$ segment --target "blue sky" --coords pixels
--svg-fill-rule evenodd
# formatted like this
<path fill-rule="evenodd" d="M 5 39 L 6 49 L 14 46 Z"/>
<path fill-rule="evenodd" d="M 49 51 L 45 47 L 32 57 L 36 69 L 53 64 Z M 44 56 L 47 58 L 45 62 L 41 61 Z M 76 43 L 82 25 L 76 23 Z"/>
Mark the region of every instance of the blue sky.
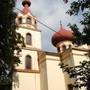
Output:
<path fill-rule="evenodd" d="M 69 22 L 74 23 L 78 22 L 76 23 L 78 23 L 81 18 L 80 16 L 76 17 L 78 16 L 72 16 L 72 17 L 67 14 L 66 15 L 66 11 L 69 9 L 70 3 L 70 2 L 67 4 L 64 3 L 63 0 L 31 0 L 31 6 L 30 8 L 33 15 L 36 16 L 37 20 L 41 21 L 42 22 L 56 31 L 58 31 L 60 27 L 60 20 L 61 20 L 64 27 L 67 27 L 67 25 Z M 49 52 L 54 51 L 55 53 L 56 49 L 51 43 L 51 38 L 54 33 L 54 32 L 45 27 L 38 23 L 38 28 L 42 31 L 41 35 L 42 33 L 42 47 L 44 51 L 51 51 Z M 16 3 L 16 7 L 20 9 L 22 9 L 22 4 L 21 6 L 22 0 L 17 0 L 18 2 Z M 72 1 L 74 0 L 70 0 Z"/>

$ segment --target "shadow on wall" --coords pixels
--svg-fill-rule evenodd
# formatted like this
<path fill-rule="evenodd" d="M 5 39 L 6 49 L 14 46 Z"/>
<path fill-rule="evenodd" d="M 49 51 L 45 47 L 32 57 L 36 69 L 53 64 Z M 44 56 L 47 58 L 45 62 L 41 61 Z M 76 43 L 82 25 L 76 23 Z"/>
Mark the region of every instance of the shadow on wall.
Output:
<path fill-rule="evenodd" d="M 15 88 L 19 88 L 19 77 L 17 73 L 18 72 L 14 72 L 13 77 L 13 87 Z"/>

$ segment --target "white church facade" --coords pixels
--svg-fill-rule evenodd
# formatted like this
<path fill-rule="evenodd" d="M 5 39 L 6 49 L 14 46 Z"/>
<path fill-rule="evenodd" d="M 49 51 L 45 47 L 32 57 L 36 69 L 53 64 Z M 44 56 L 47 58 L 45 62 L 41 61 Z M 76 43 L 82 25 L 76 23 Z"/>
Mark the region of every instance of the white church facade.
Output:
<path fill-rule="evenodd" d="M 16 20 L 17 28 L 17 32 L 21 34 L 24 37 L 25 47 L 22 48 L 22 53 L 21 51 L 20 56 L 21 63 L 20 65 L 16 67 L 16 72 L 14 73 L 14 77 L 13 90 L 73 90 L 73 87 L 72 89 L 71 84 L 74 82 L 67 76 L 69 75 L 65 75 L 65 74 L 60 67 L 59 64 L 61 61 L 67 64 L 74 66 L 78 65 L 80 61 L 85 60 L 89 60 L 89 58 L 87 55 L 89 51 L 89 47 L 88 46 L 84 47 L 86 46 L 79 47 L 75 47 L 72 42 L 74 36 L 72 31 L 65 30 L 63 26 L 61 27 L 59 31 L 55 33 L 52 37 L 52 43 L 57 49 L 57 53 L 53 52 L 47 52 L 43 51 L 41 46 L 42 46 L 41 36 L 41 32 L 37 27 L 37 22 L 35 16 L 32 15 L 30 9 L 29 11 L 29 7 L 31 3 L 29 0 L 25 0 L 22 2 L 23 8 L 22 12 L 18 14 Z M 78 88 L 77 90 L 79 90 Z"/>

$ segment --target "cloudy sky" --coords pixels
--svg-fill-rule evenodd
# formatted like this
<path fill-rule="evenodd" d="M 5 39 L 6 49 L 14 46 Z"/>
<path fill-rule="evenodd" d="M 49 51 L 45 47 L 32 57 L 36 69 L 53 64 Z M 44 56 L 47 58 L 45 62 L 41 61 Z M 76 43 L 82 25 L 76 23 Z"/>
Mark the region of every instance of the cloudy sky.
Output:
<path fill-rule="evenodd" d="M 77 21 L 81 18 L 80 17 L 74 16 L 70 17 L 70 16 L 66 14 L 66 12 L 68 9 L 70 5 L 70 2 L 67 4 L 64 3 L 63 0 L 31 0 L 31 6 L 30 8 L 33 15 L 36 16 L 37 20 L 38 20 L 43 23 L 45 24 L 56 31 L 58 31 L 60 27 L 60 21 L 62 21 L 62 25 L 65 27 L 67 27 L 67 25 L 69 22 L 74 23 L 79 22 Z M 54 32 L 49 29 L 38 23 L 38 27 L 42 32 L 42 47 L 44 51 L 51 51 L 49 52 L 54 51 L 55 53 L 56 49 L 51 43 L 51 39 L 52 35 L 56 32 Z M 16 7 L 20 9 L 22 9 L 22 4 L 21 6 L 22 0 L 17 0 Z M 74 0 L 70 0 L 72 1 Z"/>

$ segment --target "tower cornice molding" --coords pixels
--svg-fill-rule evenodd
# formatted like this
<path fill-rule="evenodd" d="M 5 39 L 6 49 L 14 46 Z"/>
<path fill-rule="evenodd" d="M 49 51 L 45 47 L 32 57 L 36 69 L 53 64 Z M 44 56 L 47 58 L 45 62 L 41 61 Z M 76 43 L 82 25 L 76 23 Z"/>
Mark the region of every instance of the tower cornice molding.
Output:
<path fill-rule="evenodd" d="M 39 74 L 40 72 L 40 70 L 36 70 L 24 69 L 15 69 L 16 72 L 29 73 L 35 73 Z"/>
<path fill-rule="evenodd" d="M 42 49 L 40 49 L 32 47 L 22 47 L 22 49 L 26 50 L 37 51 L 42 51 Z"/>
<path fill-rule="evenodd" d="M 42 31 L 36 28 L 35 29 L 30 27 L 26 27 L 21 25 L 18 25 L 17 27 L 17 31 L 19 28 L 22 28 L 34 31 L 40 32 Z"/>
<path fill-rule="evenodd" d="M 38 57 L 39 63 L 39 64 L 43 63 L 43 62 L 48 60 L 55 61 L 60 61 L 60 57 L 59 53 L 55 53 L 42 51 L 37 53 L 39 54 L 38 55 L 39 59 Z M 53 56 L 54 56 L 54 57 L 53 58 Z"/>

